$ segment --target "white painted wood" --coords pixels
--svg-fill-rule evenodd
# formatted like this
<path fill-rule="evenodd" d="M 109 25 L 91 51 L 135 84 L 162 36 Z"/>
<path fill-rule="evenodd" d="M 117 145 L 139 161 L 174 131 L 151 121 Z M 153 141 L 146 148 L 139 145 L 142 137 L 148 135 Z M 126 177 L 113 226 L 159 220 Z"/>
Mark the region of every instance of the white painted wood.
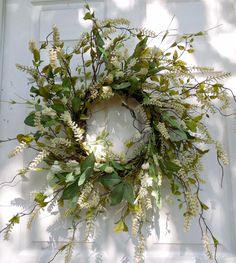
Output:
<path fill-rule="evenodd" d="M 2 0 L 0 3 L 0 99 L 1 97 L 1 91 L 2 87 L 1 82 L 2 84 L 2 78 L 3 62 L 4 43 L 4 39 L 5 25 L 5 0 Z"/>
<path fill-rule="evenodd" d="M 50 5 L 65 4 L 63 5 L 67 4 L 76 3 L 80 3 L 84 4 L 84 2 L 79 0 L 31 0 L 31 3 L 34 5 Z M 96 2 L 106 1 L 104 0 L 88 0 L 87 3 L 90 3 L 94 4 Z"/>
<path fill-rule="evenodd" d="M 65 7 L 65 6 L 59 8 L 55 8 L 55 6 L 51 7 L 52 8 L 44 7 L 40 13 L 39 28 L 40 28 L 39 37 L 40 41 L 44 41 L 46 37 L 51 30 L 53 25 L 57 25 L 60 30 L 60 35 L 62 40 L 67 41 L 73 41 L 78 40 L 82 33 L 89 30 L 91 24 L 87 21 L 83 20 L 84 14 L 85 13 L 84 8 L 84 4 L 76 4 L 78 5 L 69 6 Z M 100 19 L 104 18 L 104 2 L 98 2 L 93 4 L 94 11 L 98 14 Z"/>
<path fill-rule="evenodd" d="M 178 0 L 138 0 L 112 0 L 108 1 L 89 1 L 90 5 L 98 12 L 100 17 L 125 17 L 131 20 L 133 26 L 143 26 L 158 31 L 167 29 L 173 15 L 176 15 L 170 28 L 179 29 L 170 33 L 174 39 L 178 34 L 204 30 L 223 24 L 223 26 L 209 32 L 208 36 L 195 42 L 198 50 L 191 60 L 192 64 L 213 66 L 220 70 L 228 70 L 233 72 L 233 78 L 226 84 L 236 92 L 235 83 L 236 48 L 233 40 L 236 36 L 236 20 L 234 15 L 235 5 L 234 1 L 194 0 L 190 1 Z M 28 40 L 33 38 L 39 44 L 50 31 L 52 25 L 56 23 L 60 29 L 62 37 L 68 46 L 73 45 L 78 36 L 88 27 L 81 22 L 83 5 L 81 1 L 68 0 L 6 0 L 6 8 L 5 33 L 3 37 L 3 25 L 2 20 L 4 16 L 0 16 L 0 44 L 0 55 L 4 44 L 3 64 L 1 100 L 18 99 L 15 94 L 26 97 L 28 93 L 27 79 L 25 75 L 15 69 L 15 63 L 30 64 L 31 59 L 29 54 L 26 50 Z M 224 189 L 220 189 L 220 169 L 215 163 L 213 149 L 204 162 L 206 166 L 204 177 L 210 182 L 204 186 L 202 196 L 211 210 L 207 216 L 208 223 L 213 226 L 213 231 L 222 244 L 219 251 L 219 263 L 231 263 L 236 262 L 236 200 L 236 164 L 235 160 L 236 150 L 234 146 L 236 142 L 232 121 L 225 122 L 222 118 L 209 119 L 208 124 L 215 137 L 223 142 L 229 154 L 230 165 L 225 171 Z M 182 232 L 183 224 L 181 213 L 168 198 L 164 202 L 162 211 L 156 217 L 155 230 L 149 238 L 147 244 L 146 263 L 208 262 L 203 253 L 197 221 L 193 222 L 191 233 Z M 0 262 L 44 263 L 48 261 L 58 245 L 67 239 L 67 222 L 59 222 L 45 211 L 34 224 L 32 233 L 24 229 L 26 220 L 21 222 L 20 227 L 16 227 L 14 240 L 7 243 L 0 241 Z M 116 235 L 112 233 L 112 218 L 117 217 L 112 209 L 106 218 L 100 219 L 94 239 L 87 243 L 77 242 L 74 262 L 91 263 L 95 262 L 110 263 L 133 262 L 133 250 L 131 237 L 124 234 Z M 0 139 L 11 137 L 18 133 L 24 132 L 25 128 L 22 123 L 27 109 L 23 106 L 16 106 L 0 103 Z M 17 185 L 15 189 L 8 187 L 0 188 L 0 227 L 4 225 L 16 209 L 12 204 L 24 205 L 22 198 L 30 201 L 29 187 L 28 182 Z M 30 159 L 29 155 L 19 156 L 13 160 L 7 160 L 7 154 L 17 143 L 0 146 L 0 181 L 9 179 Z M 37 190 L 44 186 L 42 178 L 32 174 L 32 189 Z M 63 256 L 59 256 L 55 262 L 63 262 Z M 105 116 L 97 116 L 98 121 L 102 120 Z M 3 5 L 4 1 L 0 1 L 0 11 Z M 112 117 L 117 125 L 113 110 Z"/>

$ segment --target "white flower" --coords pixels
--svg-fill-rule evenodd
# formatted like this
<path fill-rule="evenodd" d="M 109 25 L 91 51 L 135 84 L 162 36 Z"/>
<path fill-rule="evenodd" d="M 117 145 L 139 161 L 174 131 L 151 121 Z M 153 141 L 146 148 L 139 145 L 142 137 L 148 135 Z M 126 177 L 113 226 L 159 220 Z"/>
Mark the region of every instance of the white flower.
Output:
<path fill-rule="evenodd" d="M 136 63 L 137 62 L 135 58 L 132 58 L 129 63 L 129 67 L 133 67 Z"/>
<path fill-rule="evenodd" d="M 134 135 L 134 139 L 137 140 L 141 139 L 142 136 L 140 132 L 136 132 Z"/>
<path fill-rule="evenodd" d="M 54 68 L 58 65 L 56 65 L 57 57 L 57 51 L 55 49 L 51 49 L 49 52 L 49 58 L 51 67 Z"/>
<path fill-rule="evenodd" d="M 11 158 L 22 152 L 23 152 L 23 150 L 27 147 L 28 147 L 27 143 L 25 142 L 21 142 L 13 151 L 9 153 L 9 158 Z"/>
<path fill-rule="evenodd" d="M 66 180 L 65 181 L 66 183 L 70 182 L 74 182 L 75 178 L 73 174 L 74 173 L 70 173 L 66 175 Z"/>
<path fill-rule="evenodd" d="M 102 89 L 103 93 L 108 94 L 106 93 L 111 93 L 112 92 L 112 88 L 109 86 L 103 86 Z"/>
<path fill-rule="evenodd" d="M 119 71 L 115 73 L 115 77 L 117 78 L 121 78 L 124 77 L 124 72 L 120 71 Z"/>
<path fill-rule="evenodd" d="M 96 135 L 94 135 L 94 134 L 90 136 L 88 133 L 86 136 L 86 141 L 82 143 L 85 149 L 88 153 L 93 153 L 95 157 L 97 162 L 104 161 L 106 158 L 106 150 L 103 144 L 98 142 L 96 139 Z"/>
<path fill-rule="evenodd" d="M 63 97 L 61 100 L 63 104 L 67 104 L 68 100 L 66 97 Z"/>
<path fill-rule="evenodd" d="M 149 176 L 148 172 L 147 174 L 146 172 L 142 178 L 141 183 L 142 187 L 147 187 L 152 186 L 153 182 L 153 178 Z"/>
<path fill-rule="evenodd" d="M 100 171 L 100 167 L 103 165 L 99 164 L 101 163 L 95 162 L 94 167 L 94 171 L 99 172 Z"/>
<path fill-rule="evenodd" d="M 214 259 L 213 258 L 212 252 L 211 249 L 208 235 L 205 233 L 204 232 L 202 238 L 204 247 L 205 253 L 210 260 Z"/>
<path fill-rule="evenodd" d="M 29 46 L 28 46 L 30 51 L 31 51 L 33 54 L 35 50 L 37 50 L 35 41 L 34 40 L 30 40 L 29 42 Z"/>
<path fill-rule="evenodd" d="M 79 165 L 79 163 L 75 160 L 70 160 L 67 162 L 67 166 L 71 167 L 75 167 Z"/>
<path fill-rule="evenodd" d="M 43 116 L 44 115 L 53 117 L 56 116 L 56 112 L 52 109 L 46 106 L 45 106 L 42 111 Z"/>
<path fill-rule="evenodd" d="M 113 58 L 111 61 L 111 62 L 114 66 L 115 68 L 119 69 L 121 66 L 121 64 L 117 58 Z"/>
<path fill-rule="evenodd" d="M 149 168 L 149 163 L 148 162 L 143 164 L 142 164 L 141 168 L 144 170 L 148 170 Z"/>
<path fill-rule="evenodd" d="M 79 166 L 77 168 L 76 166 L 74 173 L 77 175 L 81 173 L 81 170 Z"/>
<path fill-rule="evenodd" d="M 166 128 L 165 123 L 159 122 L 157 126 L 157 128 L 163 137 L 167 140 L 171 137 L 170 136 L 167 129 Z"/>
<path fill-rule="evenodd" d="M 45 158 L 49 155 L 49 152 L 44 149 L 44 150 L 41 151 L 31 162 L 28 167 L 29 170 L 33 170 L 32 171 L 37 169 L 37 167 L 44 159 Z"/>
<path fill-rule="evenodd" d="M 69 112 L 68 111 L 64 112 L 61 116 L 61 119 L 66 122 L 72 121 L 71 120 L 71 116 Z"/>
<path fill-rule="evenodd" d="M 78 124 L 71 120 L 71 116 L 69 112 L 66 112 L 62 114 L 61 117 L 62 120 L 67 123 L 67 124 L 72 130 L 76 139 L 76 141 L 81 141 L 83 138 L 84 130 L 78 126 Z"/>
<path fill-rule="evenodd" d="M 114 170 L 114 168 L 110 166 L 108 166 L 105 168 L 105 172 L 108 173 L 112 173 Z"/>
<path fill-rule="evenodd" d="M 114 97 L 114 94 L 111 87 L 109 86 L 103 86 L 102 89 L 102 94 L 101 95 L 103 99 L 110 99 L 113 95 Z"/>

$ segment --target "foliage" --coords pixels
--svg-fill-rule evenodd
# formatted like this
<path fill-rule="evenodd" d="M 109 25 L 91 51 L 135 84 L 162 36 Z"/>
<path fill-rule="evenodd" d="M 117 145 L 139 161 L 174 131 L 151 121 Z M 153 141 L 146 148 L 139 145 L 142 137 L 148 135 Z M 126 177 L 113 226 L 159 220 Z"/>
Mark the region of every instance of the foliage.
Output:
<path fill-rule="evenodd" d="M 165 50 L 155 47 L 149 47 L 149 38 L 160 38 L 161 44 L 168 36 L 168 30 L 162 37 L 146 29 L 132 29 L 126 19 L 107 19 L 103 21 L 98 20 L 87 5 L 87 10 L 84 19 L 92 22 L 91 30 L 83 34 L 72 51 L 65 48 L 56 26 L 39 48 L 31 40 L 29 48 L 33 56 L 32 67 L 16 65 L 21 70 L 31 75 L 33 85 L 30 89 L 31 99 L 27 102 L 32 107 L 32 111 L 25 119 L 25 124 L 33 128 L 31 133 L 18 135 L 19 146 L 8 156 L 12 157 L 28 148 L 37 150 L 38 155 L 18 173 L 22 176 L 31 171 L 42 172 L 47 171 L 47 180 L 51 193 L 43 191 L 35 194 L 35 208 L 28 213 L 33 215 L 31 222 L 40 209 L 44 209 L 57 200 L 58 206 L 66 208 L 66 215 L 73 218 L 73 235 L 70 241 L 58 251 L 66 250 L 66 262 L 70 261 L 75 238 L 75 231 L 83 216 L 90 229 L 95 219 L 110 206 L 119 206 L 120 219 L 115 223 L 114 232 L 129 231 L 138 236 L 138 245 L 135 252 L 136 262 L 142 260 L 145 241 L 142 231 L 143 224 L 153 219 L 146 211 L 154 213 L 161 205 L 161 189 L 163 180 L 167 180 L 171 192 L 179 203 L 179 207 L 183 212 L 185 230 L 189 229 L 191 221 L 194 217 L 198 217 L 204 244 L 208 256 L 212 257 L 208 241 L 209 237 L 213 240 L 216 252 L 219 243 L 209 228 L 203 214 L 209 207 L 199 198 L 200 186 L 203 182 L 201 160 L 208 151 L 208 145 L 215 145 L 218 162 L 221 166 L 227 164 L 227 159 L 220 144 L 211 137 L 204 123 L 209 114 L 220 112 L 229 106 L 229 96 L 225 87 L 220 81 L 230 75 L 226 73 L 216 74 L 212 68 L 191 67 L 181 59 L 184 53 L 194 53 L 193 38 L 203 36 L 203 32 L 184 35 Z M 133 158 L 125 159 L 112 153 L 109 135 L 105 130 L 94 139 L 88 138 L 86 122 L 90 117 L 90 111 L 93 103 L 108 100 L 115 96 L 119 98 L 123 107 L 127 108 L 136 122 L 140 122 L 139 113 L 146 122 L 142 130 L 137 128 L 138 139 L 134 138 L 126 144 L 128 148 L 135 144 L 140 144 Z M 27 213 L 19 213 L 10 220 L 4 231 L 10 230 Z M 136 41 L 136 45 L 130 54 L 126 46 L 131 39 Z M 128 104 L 128 98 L 134 98 L 139 104 L 135 110 Z M 208 76 L 197 79 L 195 71 L 206 72 Z M 43 61 L 42 53 L 49 50 L 49 62 Z M 132 217 L 132 230 L 128 229 L 127 222 L 128 217 Z M 78 65 L 74 69 L 72 61 L 77 61 Z M 53 42 L 49 42 L 51 35 Z"/>

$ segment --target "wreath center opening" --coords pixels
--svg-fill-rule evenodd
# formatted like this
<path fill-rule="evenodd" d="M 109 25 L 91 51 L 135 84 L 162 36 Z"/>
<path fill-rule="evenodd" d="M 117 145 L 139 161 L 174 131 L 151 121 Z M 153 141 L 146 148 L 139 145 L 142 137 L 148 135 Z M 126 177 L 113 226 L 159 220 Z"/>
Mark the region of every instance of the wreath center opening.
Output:
<path fill-rule="evenodd" d="M 147 139 L 149 131 L 145 113 L 140 103 L 139 103 L 133 98 L 125 98 L 115 94 L 112 98 L 102 101 L 96 101 L 91 105 L 90 117 L 87 121 L 87 133 L 86 140 L 89 150 L 93 152 L 98 161 L 103 161 L 108 157 L 108 153 L 114 157 L 118 161 L 128 161 L 135 157 L 136 153 L 141 146 Z"/>

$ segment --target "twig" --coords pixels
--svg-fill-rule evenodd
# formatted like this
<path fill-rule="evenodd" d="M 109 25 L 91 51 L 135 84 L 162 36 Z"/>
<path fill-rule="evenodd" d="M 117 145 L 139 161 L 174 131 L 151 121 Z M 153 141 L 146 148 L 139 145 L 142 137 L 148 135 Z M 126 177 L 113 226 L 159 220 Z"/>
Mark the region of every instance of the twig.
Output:
<path fill-rule="evenodd" d="M 9 139 L 1 140 L 0 139 L 0 143 L 3 143 L 15 140 L 17 140 L 17 138 L 7 138 Z"/>

